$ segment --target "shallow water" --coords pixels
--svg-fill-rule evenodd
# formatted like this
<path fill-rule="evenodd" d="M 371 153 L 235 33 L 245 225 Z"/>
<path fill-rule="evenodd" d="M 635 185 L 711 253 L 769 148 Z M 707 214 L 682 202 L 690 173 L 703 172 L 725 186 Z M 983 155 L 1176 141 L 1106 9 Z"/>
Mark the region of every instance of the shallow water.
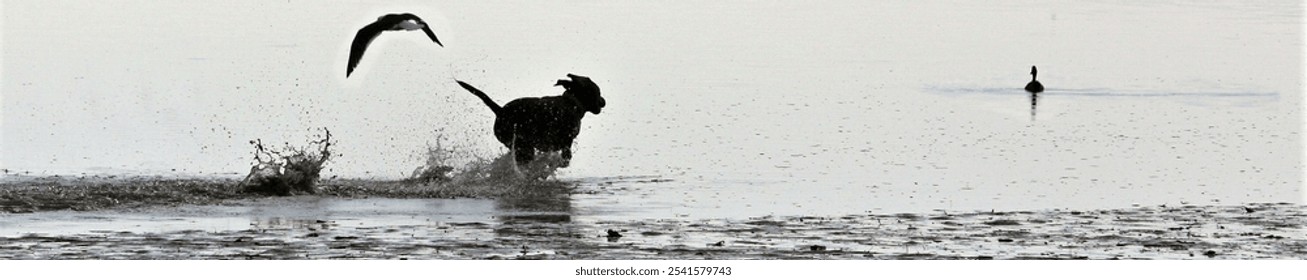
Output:
<path fill-rule="evenodd" d="M 482 221 L 492 220 L 494 212 L 494 200 L 478 199 L 367 199 L 353 200 L 319 197 L 296 197 L 292 198 L 272 198 L 221 205 L 189 205 L 181 207 L 153 207 L 149 208 L 90 212 L 76 211 L 63 211 L 23 214 L 5 214 L 0 221 L 0 236 L 18 236 L 26 234 L 80 234 L 92 232 L 171 232 L 187 230 L 214 231 L 277 229 L 292 229 L 318 225 L 318 221 L 329 220 L 338 225 L 365 226 L 431 225 L 442 223 Z"/>
<path fill-rule="evenodd" d="M 1303 206 L 1291 204 L 1252 204 L 1244 206 L 1172 207 L 1143 207 L 1089 211 L 939 212 L 915 214 L 855 214 L 824 217 L 801 216 L 736 219 L 639 219 L 612 221 L 552 221 L 504 219 L 468 222 L 433 220 L 385 225 L 388 216 L 376 214 L 375 219 L 258 220 L 245 227 L 212 227 L 213 223 L 194 225 L 181 230 L 102 229 L 85 232 L 30 232 L 13 236 L 0 234 L 0 259 L 857 259 L 1302 259 L 1307 243 L 1302 232 Z M 274 204 L 284 210 L 327 202 L 292 199 Z M 167 218 L 179 224 L 196 218 Z M 53 213 L 24 214 L 24 216 L 49 216 Z M 106 221 L 122 217 L 95 216 Z M 119 224 L 140 222 L 124 218 Z M 395 201 L 363 200 L 350 203 Z M 368 207 L 333 207 L 362 210 Z M 85 217 L 91 224 L 103 223 Z"/>
<path fill-rule="evenodd" d="M 733 217 L 918 212 L 936 209 L 1094 209 L 1167 204 L 1241 204 L 1251 202 L 1304 202 L 1302 167 L 1303 8 L 1299 0 L 1196 4 L 1176 1 L 1144 1 L 963 3 L 932 1 L 893 4 L 858 1 L 791 3 L 645 1 L 616 5 L 458 1 L 435 5 L 417 1 L 377 6 L 366 1 L 341 1 L 326 5 L 256 1 L 220 5 L 204 2 L 133 3 L 131 10 L 114 1 L 5 1 L 0 166 L 10 172 L 45 174 L 113 173 L 242 176 L 252 161 L 248 140 L 260 138 L 269 143 L 306 143 L 317 127 L 330 127 L 340 154 L 323 176 L 401 178 L 425 161 L 425 149 L 436 142 L 489 158 L 503 152 L 490 133 L 492 117 L 481 103 L 452 83 L 455 78 L 477 85 L 502 103 L 517 97 L 557 94 L 552 82 L 570 72 L 589 76 L 602 86 L 609 105 L 600 115 L 586 116 L 572 166 L 556 175 L 601 191 L 573 196 L 567 207 L 598 217 Z M 446 48 L 435 47 L 417 32 L 387 34 L 376 41 L 351 79 L 342 72 L 353 32 L 380 14 L 408 10 L 431 22 Z M 1033 109 L 1024 91 L 1029 65 L 1038 65 L 1046 91 Z"/>

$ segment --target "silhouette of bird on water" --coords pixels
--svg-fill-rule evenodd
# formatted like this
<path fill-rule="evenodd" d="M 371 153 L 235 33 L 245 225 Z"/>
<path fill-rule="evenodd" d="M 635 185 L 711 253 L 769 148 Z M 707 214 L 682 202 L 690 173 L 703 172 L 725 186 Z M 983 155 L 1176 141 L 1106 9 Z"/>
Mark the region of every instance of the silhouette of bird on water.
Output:
<path fill-rule="evenodd" d="M 1030 74 L 1032 75 L 1032 81 L 1025 86 L 1025 90 L 1033 94 L 1037 94 L 1044 91 L 1044 87 L 1037 79 L 1037 74 L 1038 72 L 1036 67 L 1032 66 Z"/>
<path fill-rule="evenodd" d="M 352 43 L 349 60 L 347 67 L 347 77 L 351 74 L 361 59 L 366 49 L 372 41 L 384 31 L 393 31 L 402 30 L 409 31 L 422 29 L 429 38 L 439 46 L 443 46 L 429 27 L 423 20 L 413 14 L 405 13 L 403 14 L 389 14 L 379 17 L 377 21 L 367 25 L 358 31 Z"/>

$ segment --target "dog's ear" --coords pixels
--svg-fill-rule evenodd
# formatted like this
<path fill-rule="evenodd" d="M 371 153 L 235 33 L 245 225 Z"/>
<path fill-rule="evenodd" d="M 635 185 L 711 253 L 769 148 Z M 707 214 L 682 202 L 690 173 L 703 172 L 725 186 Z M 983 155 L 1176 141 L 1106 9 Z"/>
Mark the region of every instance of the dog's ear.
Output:
<path fill-rule="evenodd" d="M 555 85 L 556 86 L 562 86 L 567 90 L 571 90 L 574 84 L 574 81 L 559 79 Z"/>
<path fill-rule="evenodd" d="M 593 81 L 588 77 L 569 73 L 567 76 L 571 79 L 570 83 L 572 84 L 571 87 L 597 87 Z"/>
<path fill-rule="evenodd" d="M 573 74 L 570 73 L 566 75 L 574 82 L 580 83 L 585 82 L 592 83 L 589 77 Z"/>

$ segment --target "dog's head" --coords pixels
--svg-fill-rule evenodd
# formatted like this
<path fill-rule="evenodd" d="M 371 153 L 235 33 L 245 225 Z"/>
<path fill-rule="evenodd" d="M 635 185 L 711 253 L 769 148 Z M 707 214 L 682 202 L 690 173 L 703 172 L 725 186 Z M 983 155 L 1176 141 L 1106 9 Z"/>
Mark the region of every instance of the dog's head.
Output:
<path fill-rule="evenodd" d="M 568 73 L 567 75 L 571 80 L 562 79 L 557 82 L 555 86 L 563 86 L 565 89 L 564 96 L 571 96 L 577 99 L 581 104 L 585 110 L 594 114 L 599 114 L 606 103 L 601 94 L 600 88 L 588 77 Z"/>

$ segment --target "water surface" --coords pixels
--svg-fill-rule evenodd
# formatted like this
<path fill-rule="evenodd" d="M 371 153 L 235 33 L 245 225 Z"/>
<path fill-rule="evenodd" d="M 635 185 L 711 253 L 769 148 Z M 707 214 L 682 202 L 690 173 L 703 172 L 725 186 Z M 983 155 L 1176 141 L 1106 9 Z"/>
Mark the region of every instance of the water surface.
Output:
<path fill-rule="evenodd" d="M 600 3 L 562 3 L 506 1 L 397 2 L 379 5 L 368 1 L 207 2 L 5 1 L 0 166 L 11 172 L 54 174 L 115 173 L 244 176 L 254 151 L 246 141 L 305 143 L 316 127 L 329 127 L 337 140 L 340 157 L 329 164 L 328 177 L 401 178 L 423 163 L 426 148 L 436 142 L 489 158 L 504 152 L 490 132 L 493 116 L 480 102 L 452 83 L 455 78 L 477 85 L 502 103 L 517 97 L 559 94 L 552 82 L 570 72 L 590 76 L 602 87 L 609 104 L 602 114 L 586 116 L 573 162 L 557 176 L 606 191 L 574 196 L 575 211 L 622 217 L 702 217 L 776 215 L 834 215 L 867 212 L 915 212 L 944 209 L 1120 208 L 1134 205 L 1302 202 L 1303 5 L 1298 1 L 1192 3 L 1183 1 L 1020 1 L 999 3 L 837 1 L 760 3 L 751 1 Z M 417 32 L 387 34 L 375 41 L 354 75 L 345 80 L 344 67 L 353 32 L 384 13 L 411 11 L 430 22 L 446 47 L 438 48 Z M 1030 65 L 1038 65 L 1046 91 L 1033 112 L 1024 86 Z"/>

